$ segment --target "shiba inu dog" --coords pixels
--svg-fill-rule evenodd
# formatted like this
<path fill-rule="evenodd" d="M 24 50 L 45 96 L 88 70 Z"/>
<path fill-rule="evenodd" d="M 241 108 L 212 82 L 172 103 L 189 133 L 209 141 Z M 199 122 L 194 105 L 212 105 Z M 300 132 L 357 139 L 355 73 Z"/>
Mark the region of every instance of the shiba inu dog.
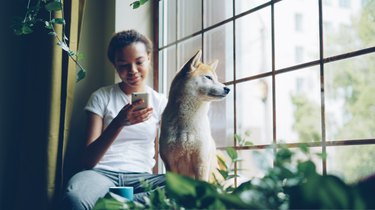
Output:
<path fill-rule="evenodd" d="M 211 101 L 222 99 L 229 93 L 230 89 L 218 81 L 215 71 L 218 61 L 208 65 L 200 62 L 202 52 L 200 49 L 182 68 L 176 75 L 173 80 L 170 89 L 168 103 L 162 115 L 160 141 L 160 154 L 167 170 L 196 179 L 208 181 L 212 172 L 216 169 L 216 149 L 215 142 L 212 137 L 210 127 L 208 115 L 209 107 Z"/>

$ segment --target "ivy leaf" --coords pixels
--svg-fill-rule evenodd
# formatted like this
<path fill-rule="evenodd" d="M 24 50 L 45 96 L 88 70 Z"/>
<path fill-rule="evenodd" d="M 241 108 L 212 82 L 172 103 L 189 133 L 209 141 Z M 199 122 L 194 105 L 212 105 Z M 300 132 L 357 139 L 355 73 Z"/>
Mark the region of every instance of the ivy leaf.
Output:
<path fill-rule="evenodd" d="M 85 78 L 86 74 L 86 70 L 82 68 L 80 68 L 80 69 L 77 73 L 76 78 L 76 82 L 78 82 L 84 78 Z"/>
<path fill-rule="evenodd" d="M 23 24 L 21 28 L 21 33 L 27 35 L 25 34 L 29 34 L 33 32 L 32 28 L 25 24 Z"/>
<path fill-rule="evenodd" d="M 136 1 L 130 4 L 130 7 L 131 5 L 133 9 L 136 9 L 140 7 L 141 5 L 140 1 Z"/>
<path fill-rule="evenodd" d="M 65 20 L 62 18 L 55 18 L 51 20 L 51 23 L 61 24 L 65 25 Z"/>
<path fill-rule="evenodd" d="M 54 32 L 49 32 L 48 34 L 52 36 L 56 36 L 58 35 Z"/>
<path fill-rule="evenodd" d="M 45 9 L 50 12 L 55 11 L 57 11 L 62 10 L 62 6 L 63 6 L 61 2 L 53 1 L 45 5 Z"/>
<path fill-rule="evenodd" d="M 52 24 L 50 22 L 46 21 L 45 22 L 45 27 L 48 29 L 52 30 Z"/>

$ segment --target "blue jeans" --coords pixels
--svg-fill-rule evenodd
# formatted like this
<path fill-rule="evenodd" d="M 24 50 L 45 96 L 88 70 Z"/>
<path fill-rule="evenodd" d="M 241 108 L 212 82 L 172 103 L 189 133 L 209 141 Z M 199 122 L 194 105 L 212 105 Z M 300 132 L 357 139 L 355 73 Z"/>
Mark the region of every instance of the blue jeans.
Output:
<path fill-rule="evenodd" d="M 138 173 L 128 172 L 124 173 L 98 169 L 88 170 L 82 171 L 76 174 L 69 180 L 63 196 L 63 209 L 86 210 L 92 209 L 99 198 L 104 197 L 109 191 L 109 187 L 118 186 L 134 186 L 134 200 L 143 203 L 144 201 L 143 197 L 149 195 L 150 192 L 146 192 L 142 185 L 141 180 L 144 180 L 148 182 L 152 189 L 165 186 L 165 178 L 164 174 L 156 175 L 145 173 Z"/>

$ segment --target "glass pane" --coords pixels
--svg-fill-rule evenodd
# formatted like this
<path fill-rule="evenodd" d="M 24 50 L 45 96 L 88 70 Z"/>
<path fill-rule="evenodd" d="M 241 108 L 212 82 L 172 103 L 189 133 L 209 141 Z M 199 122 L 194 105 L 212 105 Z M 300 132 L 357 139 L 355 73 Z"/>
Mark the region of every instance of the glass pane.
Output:
<path fill-rule="evenodd" d="M 358 0 L 356 1 L 351 1 L 348 7 L 343 8 L 339 7 L 335 7 L 332 5 L 324 5 L 323 9 L 324 15 L 323 14 L 324 30 L 323 28 L 324 36 L 324 56 L 331 56 L 356 50 L 375 46 L 375 26 L 374 21 L 375 5 L 375 1 L 369 1 L 364 4 Z"/>
<path fill-rule="evenodd" d="M 202 37 L 201 35 L 197 35 L 197 36 L 190 38 L 178 44 L 178 54 L 177 63 L 178 69 L 184 65 L 188 60 L 196 54 L 199 49 L 202 49 Z"/>
<path fill-rule="evenodd" d="M 326 115 L 326 123 L 327 127 L 326 131 L 328 140 L 348 139 L 371 138 L 375 138 L 375 99 L 374 95 L 375 91 L 375 54 L 373 53 L 367 55 L 330 63 L 325 65 L 325 75 L 326 105 L 325 109 Z"/>
<path fill-rule="evenodd" d="M 272 60 L 271 51 L 271 21 L 270 6 L 259 11 L 252 13 L 241 18 L 236 21 L 236 75 L 237 79 L 250 76 L 271 70 L 271 64 Z"/>
<path fill-rule="evenodd" d="M 268 169 L 272 167 L 273 163 L 274 157 L 272 149 L 263 149 L 261 150 L 242 150 L 238 151 L 239 155 L 239 156 L 242 160 L 243 161 L 239 161 L 238 166 L 239 183 L 256 177 L 256 178 L 260 178 L 264 176 Z"/>
<path fill-rule="evenodd" d="M 176 26 L 176 21 L 177 17 L 176 12 L 176 0 L 163 0 L 159 2 L 159 47 L 162 47 L 171 43 L 175 41 L 176 41 L 176 33 L 177 35 Z"/>
<path fill-rule="evenodd" d="M 375 158 L 375 145 L 359 145 L 355 146 L 351 146 L 327 147 L 327 173 L 336 175 L 344 180 L 349 183 L 354 183 L 361 179 L 370 175 L 375 172 L 375 162 L 373 161 Z"/>
<path fill-rule="evenodd" d="M 177 10 L 178 18 L 178 39 L 191 35 L 196 32 L 202 29 L 202 1 L 200 0 L 178 0 L 178 12 Z"/>
<path fill-rule="evenodd" d="M 176 60 L 177 60 L 176 54 L 177 56 L 175 44 L 172 46 L 161 51 L 160 50 L 159 57 L 159 69 L 160 81 L 159 81 L 161 88 L 161 92 L 167 95 L 169 91 L 170 85 L 178 69 L 177 68 L 177 64 Z"/>
<path fill-rule="evenodd" d="M 251 9 L 256 7 L 262 4 L 269 2 L 271 0 L 235 0 L 235 5 L 236 15 Z"/>
<path fill-rule="evenodd" d="M 203 1 L 204 5 L 204 24 L 205 28 L 209 26 L 213 25 L 231 17 L 232 17 L 233 11 L 233 5 L 232 1 L 224 0 L 205 0 Z"/>
<path fill-rule="evenodd" d="M 277 141 L 280 142 L 292 143 L 297 142 L 310 142 L 321 141 L 321 111 L 320 88 L 320 75 L 319 66 L 318 66 L 276 75 L 276 125 Z"/>
<path fill-rule="evenodd" d="M 204 61 L 208 63 L 212 63 L 215 59 L 219 60 L 218 66 L 216 70 L 219 80 L 219 81 L 223 82 L 232 81 L 233 79 L 233 26 L 232 22 L 226 24 L 214 29 L 207 32 L 204 37 Z"/>
<path fill-rule="evenodd" d="M 209 112 L 209 116 L 211 128 L 212 135 L 216 143 L 216 146 L 219 147 L 233 146 L 234 135 L 234 118 L 233 97 L 234 95 L 233 90 L 233 86 L 227 86 L 232 90 L 224 99 L 220 101 L 216 101 L 212 102 L 210 108 Z"/>
<path fill-rule="evenodd" d="M 276 69 L 283 68 L 319 59 L 319 14 L 318 5 L 319 1 L 313 0 L 289 0 L 287 1 L 282 1 L 275 4 L 275 61 Z"/>
<path fill-rule="evenodd" d="M 272 91 L 272 81 L 270 77 L 260 79 L 246 82 L 238 84 L 236 89 L 237 93 L 236 97 L 237 123 L 237 134 L 254 144 L 272 144 Z"/>

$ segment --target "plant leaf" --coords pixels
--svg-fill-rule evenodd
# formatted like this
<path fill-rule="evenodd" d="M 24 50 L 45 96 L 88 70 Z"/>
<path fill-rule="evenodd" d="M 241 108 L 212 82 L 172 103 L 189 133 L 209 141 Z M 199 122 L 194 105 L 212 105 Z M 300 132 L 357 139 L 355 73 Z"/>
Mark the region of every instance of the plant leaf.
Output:
<path fill-rule="evenodd" d="M 50 12 L 55 11 L 57 11 L 62 10 L 62 6 L 63 6 L 61 2 L 53 1 L 45 5 L 45 9 Z"/>
<path fill-rule="evenodd" d="M 234 162 L 236 161 L 238 157 L 238 153 L 237 152 L 234 148 L 230 147 L 229 147 L 226 149 L 227 153 L 233 162 Z"/>

